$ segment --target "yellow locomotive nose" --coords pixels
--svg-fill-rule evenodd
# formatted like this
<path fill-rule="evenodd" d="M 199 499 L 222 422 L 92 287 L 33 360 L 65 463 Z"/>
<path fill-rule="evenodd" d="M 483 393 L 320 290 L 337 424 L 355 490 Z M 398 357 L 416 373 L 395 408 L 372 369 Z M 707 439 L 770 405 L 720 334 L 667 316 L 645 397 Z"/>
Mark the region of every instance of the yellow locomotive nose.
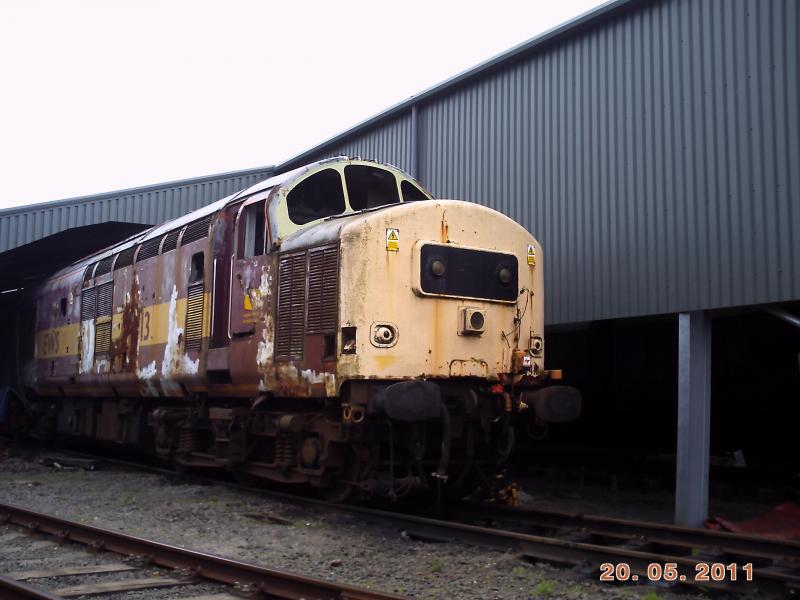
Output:
<path fill-rule="evenodd" d="M 340 356 L 339 378 L 359 377 L 392 379 L 407 377 L 441 378 L 468 377 L 494 381 L 524 368 L 531 377 L 543 371 L 543 346 L 532 347 L 532 339 L 540 339 L 543 326 L 541 269 L 527 261 L 529 248 L 539 248 L 535 239 L 519 225 L 499 213 L 473 203 L 439 200 L 404 204 L 361 215 L 341 228 L 341 254 L 339 310 L 343 336 L 354 327 L 358 333 L 354 352 Z M 528 363 L 515 365 L 515 351 L 522 351 Z"/>

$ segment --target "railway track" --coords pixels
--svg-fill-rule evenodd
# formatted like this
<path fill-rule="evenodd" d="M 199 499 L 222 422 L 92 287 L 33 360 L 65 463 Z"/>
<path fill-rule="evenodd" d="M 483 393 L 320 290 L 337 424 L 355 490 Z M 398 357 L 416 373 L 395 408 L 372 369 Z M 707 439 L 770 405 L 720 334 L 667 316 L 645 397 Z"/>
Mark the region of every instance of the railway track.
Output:
<path fill-rule="evenodd" d="M 0 525 L 17 527 L 32 534 L 46 535 L 62 543 L 72 542 L 97 551 L 102 551 L 135 558 L 139 567 L 124 563 L 52 568 L 47 567 L 4 575 L 0 579 L 0 599 L 54 599 L 191 585 L 203 580 L 224 584 L 225 588 L 214 593 L 195 596 L 195 600 L 237 598 L 230 591 L 246 594 L 251 598 L 269 598 L 319 600 L 401 600 L 401 596 L 374 591 L 275 570 L 252 564 L 203 553 L 59 518 L 17 506 L 0 503 Z M 52 592 L 30 584 L 27 580 L 94 574 L 125 573 L 143 568 L 159 567 L 162 571 L 155 577 L 134 577 L 59 588 Z"/>
<path fill-rule="evenodd" d="M 461 504 L 454 507 L 411 507 L 399 505 L 390 508 L 334 504 L 313 498 L 224 482 L 220 480 L 189 475 L 181 477 L 208 484 L 226 485 L 306 506 L 358 514 L 366 520 L 392 521 L 408 537 L 430 542 L 456 542 L 514 551 L 523 559 L 532 562 L 548 562 L 575 569 L 596 580 L 612 565 L 614 571 L 611 581 L 644 583 L 649 581 L 671 587 L 690 587 L 741 593 L 767 593 L 780 596 L 800 593 L 800 543 L 732 533 L 680 527 L 671 525 L 574 513 L 505 507 L 491 504 Z M 130 462 L 93 457 L 97 460 L 177 476 L 174 472 Z M 715 565 L 723 566 L 722 577 L 717 566 L 712 578 L 711 568 Z"/>

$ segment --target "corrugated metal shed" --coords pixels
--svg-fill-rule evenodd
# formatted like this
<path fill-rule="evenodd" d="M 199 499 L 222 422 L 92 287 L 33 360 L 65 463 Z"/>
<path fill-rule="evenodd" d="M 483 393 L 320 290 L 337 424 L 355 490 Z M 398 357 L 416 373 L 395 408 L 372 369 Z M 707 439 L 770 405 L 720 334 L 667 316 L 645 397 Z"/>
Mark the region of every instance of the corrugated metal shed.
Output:
<path fill-rule="evenodd" d="M 282 169 L 321 156 L 356 150 L 364 157 L 391 161 L 410 169 L 414 161 L 405 148 L 416 132 L 398 139 L 398 123 L 410 123 L 412 111 L 417 112 L 419 178 L 437 196 L 471 200 L 497 208 L 527 226 L 543 243 L 545 252 L 547 321 L 551 324 L 800 299 L 800 125 L 798 6 L 797 0 L 664 0 L 612 3 L 429 91 L 278 167 Z"/>
<path fill-rule="evenodd" d="M 413 173 L 437 196 L 467 199 L 497 208 L 525 225 L 544 243 L 547 322 L 553 324 L 800 299 L 800 103 L 798 26 L 800 19 L 797 0 L 619 0 L 602 6 L 416 96 L 273 168 L 276 173 L 331 155 L 348 154 L 390 162 Z M 105 219 L 156 222 L 200 206 L 268 175 L 269 168 L 55 203 L 24 210 L 0 211 L 0 251 L 72 225 Z"/>
<path fill-rule="evenodd" d="M 255 169 L 189 179 L 89 196 L 68 199 L 28 206 L 0 210 L 0 252 L 26 244 L 69 228 L 113 221 L 132 223 L 156 224 L 185 214 L 269 177 L 273 172 L 271 167 Z"/>

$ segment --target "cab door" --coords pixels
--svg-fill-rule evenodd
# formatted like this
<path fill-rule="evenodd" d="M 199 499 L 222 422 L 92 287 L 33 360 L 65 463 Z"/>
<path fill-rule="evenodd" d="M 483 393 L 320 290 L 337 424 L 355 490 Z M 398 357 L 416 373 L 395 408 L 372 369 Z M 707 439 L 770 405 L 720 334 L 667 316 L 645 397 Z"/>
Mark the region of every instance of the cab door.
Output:
<path fill-rule="evenodd" d="M 264 344 L 271 331 L 264 332 L 267 317 L 272 309 L 270 300 L 271 272 L 270 263 L 272 258 L 265 252 L 269 247 L 267 235 L 265 207 L 266 193 L 243 202 L 235 221 L 234 236 L 234 246 L 231 258 L 229 317 L 230 349 L 229 371 L 232 383 L 243 388 L 246 393 L 256 393 L 265 364 L 259 364 L 259 343 Z"/>
<path fill-rule="evenodd" d="M 266 252 L 267 245 L 265 203 L 265 198 L 257 197 L 242 204 L 236 220 L 235 231 L 235 248 L 232 256 L 230 316 L 230 333 L 232 339 L 252 336 L 264 321 L 264 315 L 268 307 L 269 286 L 271 282 L 269 262 Z"/>

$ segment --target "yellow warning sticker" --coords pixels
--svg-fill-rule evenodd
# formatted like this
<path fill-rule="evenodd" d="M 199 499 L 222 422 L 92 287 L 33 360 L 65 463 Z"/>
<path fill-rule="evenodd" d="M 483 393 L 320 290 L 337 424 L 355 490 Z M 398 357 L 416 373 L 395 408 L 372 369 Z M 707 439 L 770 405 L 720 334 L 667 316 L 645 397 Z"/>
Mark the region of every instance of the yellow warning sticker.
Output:
<path fill-rule="evenodd" d="M 386 251 L 399 251 L 399 229 L 395 228 L 386 228 Z"/>
<path fill-rule="evenodd" d="M 244 296 L 243 306 L 244 310 L 248 311 L 252 311 L 253 309 L 253 304 L 250 296 L 248 292 Z"/>
<path fill-rule="evenodd" d="M 534 245 L 528 245 L 527 254 L 527 263 L 532 266 L 535 266 L 536 262 L 536 253 Z"/>

